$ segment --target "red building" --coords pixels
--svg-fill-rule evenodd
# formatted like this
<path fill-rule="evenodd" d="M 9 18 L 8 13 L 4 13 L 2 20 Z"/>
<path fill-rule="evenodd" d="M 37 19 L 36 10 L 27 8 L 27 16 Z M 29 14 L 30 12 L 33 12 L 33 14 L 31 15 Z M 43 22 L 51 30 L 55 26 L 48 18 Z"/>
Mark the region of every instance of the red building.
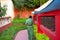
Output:
<path fill-rule="evenodd" d="M 46 33 L 44 34 L 48 35 L 48 37 L 52 40 L 60 40 L 60 31 L 59 33 L 60 29 L 60 3 L 59 5 L 60 1 L 60 0 L 51 0 L 47 2 L 43 5 L 37 9 L 32 13 L 34 13 L 33 20 L 34 18 L 34 23 L 38 25 L 38 33 Z"/>

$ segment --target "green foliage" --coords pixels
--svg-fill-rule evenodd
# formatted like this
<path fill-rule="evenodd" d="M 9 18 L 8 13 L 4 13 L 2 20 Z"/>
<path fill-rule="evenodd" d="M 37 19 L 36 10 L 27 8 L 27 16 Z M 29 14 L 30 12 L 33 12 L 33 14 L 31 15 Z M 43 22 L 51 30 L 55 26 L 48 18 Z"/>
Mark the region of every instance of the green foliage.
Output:
<path fill-rule="evenodd" d="M 35 7 L 35 6 L 32 0 L 26 0 L 25 5 L 26 7 L 30 8 Z"/>
<path fill-rule="evenodd" d="M 49 40 L 49 37 L 44 34 L 45 33 L 41 34 L 37 32 L 37 27 L 38 26 L 34 25 L 34 33 L 36 37 L 36 40 Z"/>
<path fill-rule="evenodd" d="M 49 40 L 49 38 L 44 34 L 40 34 L 36 33 L 36 40 Z"/>
<path fill-rule="evenodd" d="M 42 4 L 43 4 L 49 0 L 42 0 Z"/>
<path fill-rule="evenodd" d="M 40 6 L 39 0 L 26 0 L 26 1 L 25 5 L 29 8 L 32 8 Z"/>
<path fill-rule="evenodd" d="M 32 8 L 38 6 L 39 6 L 39 0 L 12 0 L 15 7 L 15 8 L 20 9 L 28 8 Z"/>
<path fill-rule="evenodd" d="M 18 9 L 22 9 L 24 7 L 25 1 L 26 0 L 12 0 L 15 8 Z"/>
<path fill-rule="evenodd" d="M 15 8 L 20 9 L 29 8 L 27 9 L 32 8 L 39 7 L 40 5 L 40 0 L 12 0 L 15 7 Z M 41 0 L 42 5 L 43 4 L 47 1 L 49 0 Z"/>
<path fill-rule="evenodd" d="M 25 24 L 26 18 L 14 18 L 13 21 L 14 19 L 13 24 L 17 24 L 22 23 L 20 24 Z"/>
<path fill-rule="evenodd" d="M 35 6 L 35 7 L 39 7 L 40 5 L 40 1 L 38 0 L 33 0 L 33 2 Z"/>
<path fill-rule="evenodd" d="M 1 13 L 0 11 L 0 17 L 5 16 L 7 8 L 6 9 L 6 5 L 5 4 L 2 8 L 0 5 L 0 9 Z"/>

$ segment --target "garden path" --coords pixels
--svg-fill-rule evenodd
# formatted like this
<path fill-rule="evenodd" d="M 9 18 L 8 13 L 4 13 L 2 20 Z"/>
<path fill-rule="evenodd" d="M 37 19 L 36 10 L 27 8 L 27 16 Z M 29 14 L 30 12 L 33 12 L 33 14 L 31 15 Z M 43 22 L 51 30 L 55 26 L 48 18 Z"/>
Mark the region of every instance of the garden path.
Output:
<path fill-rule="evenodd" d="M 14 40 L 28 40 L 28 31 L 26 30 L 22 30 L 20 31 L 16 34 L 16 35 Z"/>

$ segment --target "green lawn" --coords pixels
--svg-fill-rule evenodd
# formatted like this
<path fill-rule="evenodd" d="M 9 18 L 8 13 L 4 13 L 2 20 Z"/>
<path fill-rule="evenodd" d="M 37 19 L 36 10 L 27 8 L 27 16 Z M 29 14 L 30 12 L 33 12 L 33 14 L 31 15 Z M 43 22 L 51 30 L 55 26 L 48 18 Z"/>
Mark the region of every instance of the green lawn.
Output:
<path fill-rule="evenodd" d="M 27 29 L 26 25 L 24 24 L 26 19 L 17 19 L 17 18 L 13 20 L 12 25 L 1 33 L 0 34 L 0 40 L 14 40 L 14 37 L 17 32 L 21 30 Z"/>
<path fill-rule="evenodd" d="M 12 23 L 12 25 L 1 33 L 0 34 L 0 40 L 14 40 L 15 35 L 18 31 L 22 30 L 27 29 L 27 26 L 25 24 L 26 19 L 21 19 L 23 18 L 18 19 L 20 18 L 15 18 Z M 36 37 L 36 40 L 49 40 L 49 38 L 44 34 L 38 34 L 37 32 L 37 28 L 35 24 L 34 27 L 34 33 Z"/>

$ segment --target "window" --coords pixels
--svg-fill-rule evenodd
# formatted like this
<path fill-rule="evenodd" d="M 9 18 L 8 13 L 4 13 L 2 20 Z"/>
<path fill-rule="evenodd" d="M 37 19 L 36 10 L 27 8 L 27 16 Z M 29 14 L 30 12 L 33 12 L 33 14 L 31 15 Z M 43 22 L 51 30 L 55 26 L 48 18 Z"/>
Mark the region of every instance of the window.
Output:
<path fill-rule="evenodd" d="M 44 16 L 46 17 L 41 17 L 41 24 L 43 25 L 52 31 L 55 31 L 55 17 L 53 16 Z"/>

